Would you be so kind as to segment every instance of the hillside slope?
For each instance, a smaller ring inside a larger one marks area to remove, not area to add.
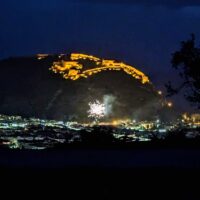
[[[161,99],[151,83],[143,84],[140,80],[136,79],[123,71],[103,71],[87,78],[81,78],[75,81],[69,79],[67,80],[58,74],[54,74],[50,69],[54,63],[62,59],[69,60],[69,56],[65,55],[59,56],[61,55],[50,55],[38,59],[38,56],[28,57],[11,58],[0,61],[0,113],[20,115],[27,117],[33,116],[38,117],[70,120],[75,119],[83,121],[88,121],[87,117],[88,103],[96,100],[97,99],[102,101],[105,95],[113,97],[112,108],[109,118],[124,118],[128,117],[143,118],[150,118],[156,115],[161,106]],[[90,61],[80,59],[79,61],[83,64],[84,68],[92,68]]]

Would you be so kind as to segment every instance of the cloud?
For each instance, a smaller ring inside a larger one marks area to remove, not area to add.
[[[196,0],[189,0],[191,1],[185,0],[74,0],[77,2],[97,3],[103,3],[120,4],[133,4],[149,6],[161,6],[178,7],[192,6],[196,6],[200,5],[200,1]]]
[[[194,17],[197,18],[195,17],[200,17],[200,6],[185,6],[187,7],[183,7],[181,10],[181,12],[190,16],[194,18]]]
[[[158,6],[173,7],[177,8],[189,6],[200,6],[200,1],[198,0],[28,0],[30,1],[23,0],[19,1],[11,0],[1,0],[1,10],[3,11],[4,9],[8,10],[9,9],[18,9],[22,8],[26,10],[50,10],[66,8],[71,5],[82,4],[86,3],[91,5],[96,4],[109,4],[116,5],[114,4],[126,5],[130,4],[134,5],[145,6]]]

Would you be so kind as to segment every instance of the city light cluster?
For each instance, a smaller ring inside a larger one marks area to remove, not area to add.
[[[193,138],[200,137],[200,134],[198,130],[200,126],[200,114],[188,114],[186,113],[176,120],[171,122],[164,122],[159,119],[158,118],[152,121],[139,121],[135,119],[116,119],[112,121],[108,121],[102,118],[106,115],[106,105],[97,100],[93,102],[89,102],[88,116],[96,121],[86,123],[82,123],[75,121],[61,121],[33,118],[23,118],[20,116],[12,116],[0,115],[0,147],[7,147],[13,149],[31,149],[40,150],[48,148],[51,148],[60,144],[68,144],[76,142],[82,142],[82,137],[86,132],[95,133],[97,130],[101,132],[108,132],[119,141],[127,142],[142,141],[151,141],[152,138],[165,139],[170,134],[176,133],[176,131],[183,130],[186,138]]]

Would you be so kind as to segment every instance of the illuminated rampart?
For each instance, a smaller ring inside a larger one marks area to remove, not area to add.
[[[142,72],[135,68],[131,66],[121,62],[117,62],[114,60],[102,60],[99,58],[90,55],[82,54],[78,54],[72,53],[70,59],[71,57],[71,61],[59,60],[61,61],[55,62],[54,62],[52,67],[50,68],[54,73],[58,73],[62,74],[63,78],[67,79],[76,80],[82,77],[86,78],[100,72],[110,70],[114,70],[118,71],[122,70],[136,79],[140,80],[142,84],[149,83],[149,78]],[[88,69],[84,69],[84,65],[79,63],[80,60],[85,60],[87,59],[91,61],[94,61],[96,66],[93,67],[95,68]]]

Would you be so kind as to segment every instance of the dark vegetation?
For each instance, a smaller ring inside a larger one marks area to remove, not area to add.
[[[113,132],[112,127],[104,129],[97,127],[95,129],[90,132],[85,131],[87,130],[82,130],[80,133],[80,141],[77,141],[70,144],[67,143],[63,144],[59,144],[54,148],[75,148],[98,149],[102,149],[106,148],[107,149],[144,149],[173,148],[200,148],[200,128],[193,129],[189,128],[185,128],[172,131],[166,134],[167,135],[163,138],[159,138],[159,133],[148,133],[152,136],[150,136],[151,141],[131,141],[125,136],[120,139],[118,139],[113,136]]]
[[[171,62],[173,67],[177,70],[178,70],[179,74],[182,79],[182,83],[178,86],[173,86],[173,84],[169,82],[166,86],[168,91],[168,96],[171,96],[176,94],[183,90],[185,95],[186,99],[194,105],[199,109],[200,107],[200,46],[197,46],[194,33],[192,34],[190,39],[186,41],[182,41],[181,43],[181,47],[179,50],[172,54],[172,58]]]

